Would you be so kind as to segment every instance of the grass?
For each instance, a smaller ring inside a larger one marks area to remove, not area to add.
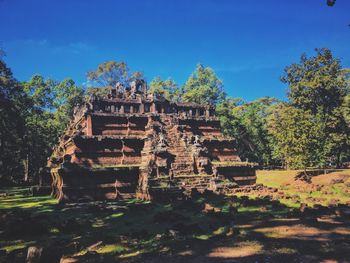
[[[166,255],[182,248],[182,242],[189,243],[208,242],[219,237],[225,237],[231,230],[228,200],[233,198],[211,197],[197,199],[189,206],[184,205],[180,202],[160,204],[133,200],[113,202],[97,202],[64,206],[58,205],[56,200],[49,197],[32,197],[28,189],[13,188],[4,190],[8,195],[0,197],[1,213],[12,215],[4,224],[0,224],[0,248],[5,251],[5,255],[0,254],[0,261],[5,262],[6,258],[15,255],[13,262],[23,262],[28,246],[55,246],[59,243],[66,257],[77,257],[89,256],[89,247],[99,241],[103,241],[102,245],[92,250],[106,257],[114,257],[118,259],[132,258],[160,252]],[[26,212],[25,217],[34,218],[36,223],[45,227],[44,231],[31,233],[21,232],[7,233],[6,227],[11,226],[11,220],[16,221],[16,217],[22,216],[21,211]],[[201,210],[205,203],[209,203],[219,211],[215,213],[202,213]],[[72,248],[74,243],[78,244],[76,250]]]
[[[109,245],[105,245],[97,249],[96,252],[100,254],[119,254],[128,250],[124,247],[120,245],[114,244],[107,244]]]
[[[295,178],[299,171],[295,170],[291,170],[287,171],[257,171],[257,183],[270,187],[276,188],[285,194],[280,199],[281,203],[291,207],[298,207],[302,202],[313,206],[317,204],[325,206],[328,206],[333,203],[345,204],[350,203],[350,190],[348,185],[350,182],[350,170],[341,170],[312,177],[310,184],[296,179]],[[342,183],[336,183],[338,180],[342,180]],[[287,200],[286,196],[289,196]]]
[[[80,262],[94,262],[94,253],[107,262],[141,262],[156,258],[163,262],[170,259],[174,262],[200,262],[215,259],[224,261],[228,259],[247,262],[281,262],[286,255],[297,262],[309,262],[305,255],[312,255],[317,262],[326,259],[334,259],[341,262],[350,256],[350,242],[348,238],[350,231],[349,223],[333,216],[323,220],[335,223],[323,223],[316,220],[309,222],[294,216],[300,205],[292,199],[281,198],[275,201],[261,199],[258,195],[242,196],[201,196],[189,201],[183,200],[159,203],[142,201],[135,199],[112,202],[97,202],[61,205],[49,196],[32,197],[28,188],[1,188],[0,202],[0,222],[0,251],[0,262],[24,262],[28,246],[41,246],[58,249],[66,257],[78,258]],[[308,197],[324,198],[323,202],[329,202],[333,197],[345,202],[350,197],[346,190],[347,174],[342,172],[336,176],[343,176],[346,183],[337,183],[315,191],[300,191],[298,186],[293,186],[295,171],[258,171],[258,182],[285,192],[289,195],[297,195],[299,202],[304,201],[311,205],[315,204]],[[325,189],[330,192],[329,196],[324,194]],[[37,229],[28,233],[27,228]],[[205,212],[205,207],[213,208]],[[24,226],[19,231],[17,226]]]
[[[1,248],[7,252],[5,253],[11,253],[11,252],[25,248],[30,245],[32,245],[36,242],[34,241],[29,241],[25,242],[21,240],[16,240],[7,245],[6,244]]]
[[[1,189],[1,193],[6,194],[6,198],[2,198],[0,204],[0,210],[5,209],[15,209],[34,210],[39,213],[42,212],[52,212],[53,210],[52,208],[59,202],[49,196],[45,196],[35,197],[31,196],[30,188],[21,188],[15,187],[13,188],[5,188]]]

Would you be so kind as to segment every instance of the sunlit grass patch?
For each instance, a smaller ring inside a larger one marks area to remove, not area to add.
[[[290,199],[286,199],[282,198],[278,201],[280,201],[280,203],[288,207],[293,208],[298,208],[300,207],[300,203],[298,203]]]
[[[301,180],[296,180],[295,176],[301,171],[294,170],[288,171],[265,171],[257,171],[257,182],[266,186],[276,188],[285,194],[279,197],[279,201],[283,204],[292,208],[296,208],[300,206],[300,203],[305,203],[312,207],[317,204],[327,206],[330,204],[339,203],[345,204],[350,202],[350,193],[347,185],[350,180],[350,170],[339,170],[326,174],[316,175],[311,178],[311,185]],[[340,180],[340,184],[336,182]]]
[[[262,184],[269,187],[279,188],[284,184],[285,184],[295,180],[294,179],[298,172],[297,170],[279,171],[264,170],[261,170],[257,171],[257,182],[258,184]]]
[[[110,215],[107,216],[106,219],[110,219],[122,217],[125,213],[121,212],[119,213],[114,213]]]
[[[233,234],[233,229],[231,227],[227,226],[224,226],[220,227],[214,231],[213,232],[213,236],[221,236],[225,235],[228,236]]]
[[[57,200],[49,196],[39,196],[35,197],[31,196],[29,188],[5,188],[0,191],[6,193],[6,196],[0,196],[0,209],[11,209],[15,208],[24,209],[36,209],[40,208],[41,210],[48,209],[48,212],[51,212],[50,206],[55,205],[59,202]]]
[[[26,242],[22,240],[18,240],[11,242],[8,244],[3,245],[2,244],[1,249],[7,251],[5,252],[10,253],[16,250],[18,250],[26,248],[28,246],[35,244],[35,241],[26,241]]]
[[[238,210],[239,213],[249,213],[258,212],[260,211],[260,207],[258,206],[249,206],[247,207],[239,207]]]
[[[346,198],[350,197],[350,193],[346,192],[345,193],[345,188],[348,188],[343,184],[334,184],[332,187],[332,192],[333,192],[337,195],[342,198]]]
[[[207,235],[201,234],[203,235],[195,235],[194,238],[200,240],[209,240],[210,239],[212,235]]]
[[[97,249],[96,252],[100,254],[120,254],[120,253],[128,251],[128,249],[121,245],[117,244],[106,244],[108,245],[104,245]]]

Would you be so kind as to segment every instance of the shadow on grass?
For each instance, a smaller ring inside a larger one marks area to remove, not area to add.
[[[317,262],[328,259],[344,262],[350,257],[350,227],[347,220],[333,209],[324,208],[320,209],[306,210],[302,213],[285,206],[276,201],[265,199],[252,200],[244,197],[227,197],[208,194],[200,195],[189,200],[183,199],[170,202],[154,203],[136,200],[109,202],[80,203],[61,205],[49,197],[30,197],[28,189],[6,189],[8,194],[0,199],[1,216],[0,223],[0,262],[24,262],[28,246],[43,246],[47,262],[58,262],[62,256],[75,259],[80,262],[232,262]]]

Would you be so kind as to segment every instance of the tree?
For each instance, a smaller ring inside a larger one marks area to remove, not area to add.
[[[80,87],[78,87],[72,79],[66,79],[61,82],[58,82],[53,88],[53,92],[55,99],[53,102],[53,105],[56,110],[54,113],[56,125],[57,125],[57,129],[58,135],[62,134],[65,128],[73,116],[74,108],[84,103],[84,99],[85,91]]]
[[[162,95],[169,100],[176,101],[181,97],[181,91],[177,84],[172,79],[162,80],[159,76],[154,78],[151,82],[149,86],[148,93],[151,94],[160,94]]]
[[[124,62],[111,61],[107,61],[100,64],[95,71],[91,71],[87,72],[87,78],[91,85],[94,86],[98,85],[103,87],[110,86],[115,86],[118,82],[126,86],[132,81],[138,78],[143,78],[143,72],[136,72],[130,73],[127,64]]]
[[[314,115],[310,110],[305,110],[294,107],[287,104],[279,104],[274,110],[269,119],[269,131],[273,138],[272,144],[274,157],[281,160],[287,169],[294,168],[303,168],[305,172],[308,166],[314,166],[324,162],[323,158],[324,156],[322,142],[318,139],[325,136],[323,124],[319,119],[320,115],[318,114]]]
[[[285,73],[282,77],[282,81],[289,85],[289,89],[288,96],[291,106],[306,111],[310,111],[314,116],[318,115],[320,121],[325,129],[321,134],[328,135],[318,139],[323,142],[324,156],[320,159],[324,160],[324,166],[327,160],[336,159],[338,166],[346,151],[350,147],[348,138],[350,134],[349,127],[346,122],[342,108],[347,94],[347,84],[346,77],[340,63],[339,59],[333,57],[332,53],[329,49],[323,48],[321,49],[316,49],[316,56],[308,58],[305,54],[301,56],[300,63],[291,65],[285,69]]]
[[[23,83],[24,90],[31,99],[33,106],[37,107],[39,109],[53,109],[53,107],[54,95],[52,91],[57,83],[51,79],[44,80],[46,79],[40,75],[35,75],[28,81]]]
[[[219,103],[223,101],[226,95],[223,89],[223,82],[217,77],[215,73],[211,68],[198,64],[195,71],[194,71],[186,82],[183,88],[183,93],[182,97],[184,101],[197,103],[202,104],[215,104]]]
[[[73,114],[74,107],[82,103],[84,99],[84,90],[76,86],[73,80],[67,78],[61,82],[50,79],[46,79],[39,75],[35,75],[28,81],[23,83],[23,85],[28,97],[31,101],[31,105],[24,113],[25,122],[26,128],[25,132],[26,142],[25,147],[22,149],[27,157],[28,172],[33,180],[38,174],[40,169],[46,165],[47,158],[50,156],[52,149],[57,143],[59,137],[64,131]]]
[[[23,111],[25,111],[27,106],[28,100],[22,87],[18,81],[14,78],[10,68],[9,69],[0,56],[0,181],[3,182],[19,181],[23,175],[23,165],[22,161],[25,157],[22,150],[24,146],[25,122],[23,116]]]
[[[281,78],[283,82],[289,85],[288,97],[291,104],[296,107],[304,109],[310,109],[314,114],[321,107],[325,115],[328,114],[341,105],[346,94],[346,80],[339,59],[333,57],[332,52],[328,49],[322,48],[320,49],[316,49],[316,56],[308,58],[305,54],[302,55],[299,64],[293,64],[285,69],[285,73]]]
[[[279,100],[272,98],[266,97],[247,103],[240,99],[228,99],[223,103],[218,105],[217,112],[221,121],[221,125],[225,133],[233,137],[237,140],[237,147],[241,158],[251,160],[249,161],[257,162],[262,165],[270,165],[272,152],[267,126],[267,119],[270,113],[270,108]]]
[[[344,99],[343,110],[342,110],[344,118],[345,122],[346,120],[347,126],[349,126],[350,128],[350,94],[348,94]]]

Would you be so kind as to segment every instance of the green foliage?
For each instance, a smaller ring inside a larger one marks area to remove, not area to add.
[[[0,59],[0,182],[18,180],[18,174],[23,169],[22,160],[24,155],[22,150],[24,147],[25,122],[21,112],[26,109],[27,99],[26,95],[21,86],[14,78],[10,69],[6,65],[4,61]]]
[[[265,97],[245,104],[241,99],[227,99],[222,103],[218,105],[217,110],[224,133],[231,136],[237,140],[237,147],[241,158],[260,163],[262,165],[267,165],[271,164],[271,155],[270,136],[267,131],[267,119],[273,106],[278,101],[273,98]]]
[[[349,94],[344,98],[344,102],[342,106],[342,111],[344,119],[349,127],[350,125],[350,94]]]
[[[317,138],[321,143],[317,151],[318,161],[319,165],[324,165],[329,161],[333,161],[340,165],[341,160],[349,157],[347,152],[350,146],[349,142],[350,130],[347,120],[347,109],[348,79],[348,72],[342,68],[339,59],[334,58],[331,51],[325,48],[320,49],[316,49],[316,56],[308,58],[305,54],[301,56],[300,63],[292,65],[286,68],[282,81],[289,85],[289,89],[288,96],[291,106],[313,116],[313,119],[318,120],[317,126],[320,128]],[[297,116],[303,117],[301,113]],[[306,121],[301,118],[301,122]]]
[[[215,104],[224,133],[236,139],[238,152],[241,158],[264,165],[269,165],[281,162],[291,167],[302,168],[309,166],[324,166],[330,162],[338,164],[350,160],[350,69],[343,69],[338,58],[334,58],[330,49],[316,49],[316,55],[311,57],[301,56],[300,62],[287,67],[281,80],[289,86],[287,103],[282,103],[272,98],[262,98],[248,103],[238,98],[226,98],[222,82],[211,68],[199,64],[183,86],[179,87],[172,79],[163,80],[158,76],[150,82],[149,93],[161,94],[171,101],[184,101],[202,104]],[[24,174],[33,178],[37,176],[41,167],[45,166],[47,158],[72,116],[74,107],[83,103],[85,94],[103,97],[109,93],[110,89],[118,83],[128,86],[129,82],[144,76],[141,72],[130,72],[125,62],[108,61],[99,65],[96,70],[87,73],[89,85],[100,85],[105,88],[90,88],[86,91],[79,87],[70,78],[59,82],[36,74],[28,82],[20,83],[13,77],[11,70],[7,67],[0,53],[0,181],[20,181]]]
[[[334,58],[331,51],[325,48],[320,49],[316,49],[316,56],[308,58],[305,54],[302,55],[299,64],[293,64],[285,69],[285,73],[282,77],[281,80],[289,85],[288,97],[291,104],[292,105],[299,108],[310,110],[315,114],[321,107],[324,114],[331,114],[333,110],[341,105],[346,94],[346,80],[339,59]]]
[[[186,82],[183,88],[183,93],[182,97],[184,101],[197,103],[202,104],[215,104],[219,103],[223,101],[226,95],[223,89],[223,82],[217,77],[215,73],[211,68],[198,64],[195,71],[194,71]]]
[[[143,78],[143,72],[136,72],[130,73],[127,64],[124,62],[111,61],[107,61],[100,64],[95,71],[91,71],[87,72],[87,78],[92,86],[99,85],[103,87],[110,86],[115,86],[118,82],[126,86],[127,86],[129,82],[139,78]]]
[[[73,108],[83,102],[84,94],[84,90],[76,86],[73,80],[67,79],[60,82],[50,79],[46,79],[39,75],[34,75],[28,82],[20,83],[14,79],[10,69],[6,67],[5,61],[0,60],[0,83],[1,87],[0,94],[0,159],[0,179],[8,181],[13,181],[17,182],[28,179],[32,182],[39,173],[40,169],[46,165],[47,158],[51,155],[52,148],[57,142],[73,114]]]
[[[24,82],[23,85],[24,90],[31,99],[32,104],[34,105],[36,109],[52,109],[53,107],[53,103],[54,97],[52,91],[53,90],[56,83],[53,80],[49,79],[45,80],[42,76],[38,75],[34,75],[28,82]]]
[[[348,127],[350,127],[350,68],[344,68],[342,71],[342,75],[344,78],[346,82],[346,95],[345,95],[341,110],[342,113],[345,121],[346,121]]]
[[[58,82],[54,87],[53,92],[55,99],[53,105],[56,110],[55,115],[55,123],[58,128],[58,133],[61,134],[73,115],[74,107],[78,106],[83,104],[85,91],[80,87],[78,87],[72,79],[66,79],[61,82]]]
[[[320,114],[314,115],[309,111],[307,111],[283,104],[279,104],[274,110],[269,119],[269,129],[270,133],[273,137],[272,144],[274,157],[283,160],[287,168],[305,168],[309,166],[321,165],[325,163],[324,154],[323,142],[318,139],[325,136],[323,124],[320,120]]]
[[[76,86],[74,81],[70,79],[66,79],[60,82],[50,79],[45,79],[39,75],[35,75],[27,82],[23,82],[23,87],[31,101],[32,105],[27,110],[24,114],[26,125],[26,148],[24,149],[27,157],[27,161],[29,165],[29,173],[32,178],[37,176],[40,169],[46,165],[47,159],[50,155],[53,147],[57,144],[59,136],[64,132],[64,130],[72,116],[74,107],[83,102],[84,90]]]
[[[181,90],[175,82],[175,81],[171,79],[163,80],[158,76],[152,80],[149,86],[148,93],[151,94],[158,94],[162,95],[167,99],[173,101],[178,101],[181,96]]]
[[[89,96],[94,96],[98,98],[102,98],[107,97],[107,96],[110,92],[112,88],[109,86],[107,87],[102,87],[98,88],[94,87],[90,87],[86,89],[86,94],[89,98]]]

